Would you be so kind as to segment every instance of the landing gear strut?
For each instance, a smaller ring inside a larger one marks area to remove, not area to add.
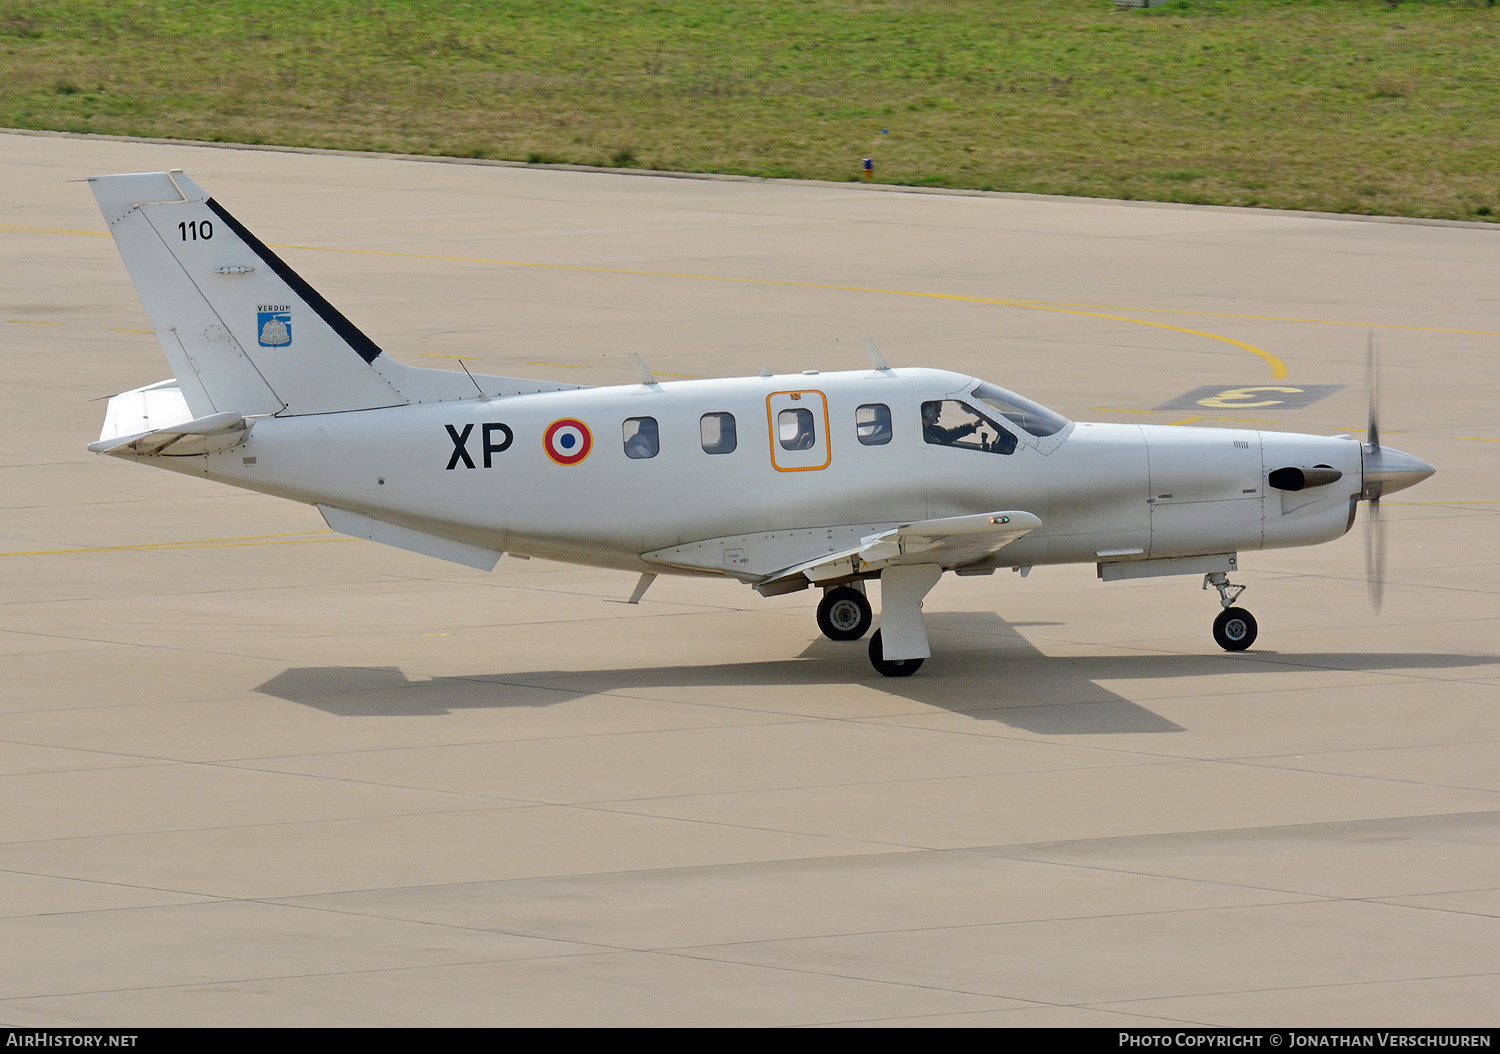
[[[869,645],[869,658],[876,671],[887,677],[906,677],[916,672],[931,652],[921,611],[923,598],[942,576],[942,567],[936,563],[889,566],[880,571],[882,614],[882,628],[872,635]],[[826,589],[817,611],[817,622],[824,636],[837,641],[852,641],[863,637],[871,627],[873,619],[872,607],[864,592],[862,582]]]
[[[938,564],[887,566],[881,573],[881,628],[870,639],[869,658],[877,672],[886,677],[904,677],[914,674],[931,652],[922,613],[922,599],[940,579],[942,571]]]
[[[1244,651],[1254,643],[1258,633],[1258,627],[1255,619],[1248,610],[1233,606],[1244,590],[1245,586],[1230,584],[1224,572],[1213,572],[1205,575],[1203,586],[1204,590],[1212,585],[1218,590],[1223,609],[1214,621],[1212,631],[1215,642],[1226,651]]]
[[[827,638],[837,641],[851,641],[859,639],[867,633],[872,623],[873,617],[871,605],[862,591],[846,586],[841,586],[826,591],[817,609],[817,621],[819,628]]]

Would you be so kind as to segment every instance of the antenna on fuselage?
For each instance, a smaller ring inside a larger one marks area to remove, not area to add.
[[[867,337],[862,339],[873,367],[878,370],[883,371],[888,371],[892,369],[886,361],[873,340]]]
[[[638,354],[633,352],[628,354],[636,368],[642,384],[650,386],[659,384],[660,383]]]
[[[464,371],[476,388],[476,390],[481,397],[485,395],[484,391],[468,369],[462,358],[459,358],[459,362]]]

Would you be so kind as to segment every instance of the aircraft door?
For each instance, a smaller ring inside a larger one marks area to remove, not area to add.
[[[781,472],[817,471],[827,467],[831,460],[828,408],[824,393],[814,390],[772,392],[767,398],[771,458],[774,467]]]

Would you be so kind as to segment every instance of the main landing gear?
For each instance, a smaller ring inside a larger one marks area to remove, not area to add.
[[[862,638],[869,630],[873,621],[872,607],[863,591],[846,585],[827,590],[817,609],[817,624],[827,638],[837,641],[852,641]],[[887,677],[903,677],[913,675],[925,660],[919,658],[886,660],[882,635],[878,629],[871,638],[868,652],[871,663],[878,672]]]
[[[817,609],[817,621],[819,628],[827,638],[837,641],[852,641],[862,638],[869,630],[873,620],[872,608],[863,591],[847,586],[842,586],[827,590]]]
[[[1212,631],[1215,642],[1226,651],[1244,651],[1254,643],[1258,633],[1258,627],[1255,619],[1248,610],[1233,605],[1244,590],[1245,586],[1230,584],[1224,572],[1213,572],[1205,575],[1203,588],[1207,589],[1211,584],[1218,590],[1223,609],[1214,621]]]
[[[852,641],[862,638],[869,630],[873,621],[872,606],[862,590],[848,586],[841,586],[826,590],[817,610],[817,624],[827,638],[837,641]],[[878,629],[870,639],[868,652],[871,663],[880,674],[889,677],[905,677],[914,674],[923,663],[923,658],[885,659],[882,633]]]
[[[886,677],[904,677],[914,675],[924,662],[924,658],[916,658],[900,660],[889,660],[885,658],[881,631],[877,630],[871,638],[868,651],[870,660],[877,672]]]
[[[942,569],[936,564],[886,566],[880,573],[882,610],[881,629],[874,633],[869,644],[869,658],[876,671],[887,677],[906,677],[916,672],[931,652],[921,610],[923,598],[941,577]],[[846,585],[827,589],[817,611],[818,628],[831,640],[852,641],[863,637],[871,627],[873,619],[872,607],[864,592],[862,581],[852,586]]]

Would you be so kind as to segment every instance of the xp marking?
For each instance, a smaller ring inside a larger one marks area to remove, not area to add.
[[[492,468],[492,455],[506,451],[513,442],[513,432],[506,424],[498,422],[484,422],[481,427],[481,456],[484,469]],[[446,466],[446,470],[454,470],[461,461],[466,469],[474,469],[476,465],[467,448],[467,444],[475,424],[471,422],[464,426],[461,432],[452,424],[444,425],[454,448]]]

